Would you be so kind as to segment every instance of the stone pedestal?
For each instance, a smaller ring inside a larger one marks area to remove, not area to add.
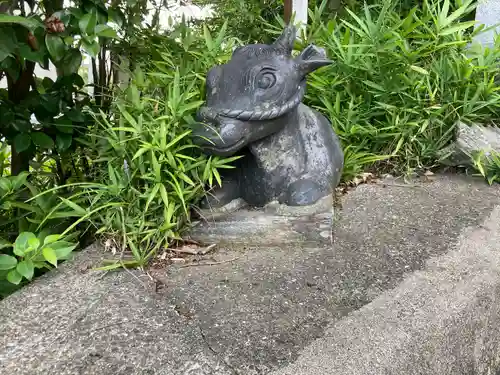
[[[271,246],[276,245],[313,243],[317,245],[326,244],[331,244],[333,240],[332,233],[334,218],[333,196],[327,196],[313,205],[305,207],[292,207],[273,202],[261,209],[247,208],[242,200],[236,200],[220,209],[210,211],[206,210],[200,212],[200,220],[193,223],[189,236],[192,240],[206,244],[232,245],[259,246],[266,245]]]

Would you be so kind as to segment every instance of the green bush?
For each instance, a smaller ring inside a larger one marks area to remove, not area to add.
[[[68,259],[77,245],[60,235],[46,235],[42,233],[37,236],[33,233],[29,232],[22,232],[17,237],[14,243],[10,243],[6,241],[0,241],[0,248],[4,253],[0,254],[0,297],[5,295],[4,288],[10,291],[15,288],[9,287],[5,288],[5,282],[15,285],[19,285],[23,282],[31,281],[35,275],[36,269],[51,269],[57,266],[59,261]],[[9,250],[9,254],[5,253],[6,248]]]
[[[406,13],[399,12],[399,1],[388,0],[379,5],[365,5],[362,13],[356,14],[348,10],[349,18],[321,23],[319,6],[313,13],[307,40],[327,49],[328,56],[335,61],[334,65],[311,75],[306,102],[326,114],[331,120],[344,145],[349,147],[350,159],[346,159],[344,179],[358,172],[360,163],[355,155],[373,156],[362,160],[370,162],[377,158],[386,159],[386,166],[399,172],[407,172],[435,166],[439,163],[437,152],[454,140],[456,120],[486,122],[500,115],[500,96],[496,82],[499,73],[498,64],[500,57],[500,37],[492,50],[478,45],[469,46],[473,34],[473,22],[462,20],[474,10],[476,2],[469,0],[451,10],[449,1],[424,1],[421,6],[416,6]]]
[[[472,156],[474,167],[479,173],[491,186],[494,182],[500,183],[500,153],[493,151],[479,151]]]
[[[264,26],[265,23],[276,22],[282,16],[284,11],[283,0],[278,1],[274,0],[224,0],[215,2],[210,0],[196,0],[195,3],[202,5],[210,5],[213,7],[215,16],[207,21],[193,21],[194,25],[205,24],[213,31],[219,31],[225,23],[226,24],[229,35],[246,43],[266,43],[271,42],[272,35],[268,34]]]
[[[94,114],[97,125],[90,129],[88,135],[77,140],[85,149],[90,166],[92,182],[65,185],[58,188],[72,190],[74,194],[61,201],[68,215],[72,213],[79,218],[62,234],[68,234],[76,225],[86,224],[97,234],[112,240],[124,255],[131,254],[133,259],[114,261],[107,269],[123,266],[143,266],[159,248],[168,246],[171,241],[180,239],[182,231],[189,220],[192,208],[205,193],[205,187],[221,183],[218,168],[230,168],[229,163],[236,158],[207,157],[192,142],[190,125],[196,110],[202,103],[205,73],[212,65],[228,58],[232,49],[233,41],[220,33],[214,38],[206,28],[203,37],[184,28],[180,33],[161,38],[157,37],[154,45],[150,45],[143,53],[153,58],[141,68],[135,69],[132,80],[123,91],[117,90],[109,113],[99,112]]]

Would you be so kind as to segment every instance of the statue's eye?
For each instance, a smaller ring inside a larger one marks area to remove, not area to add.
[[[269,72],[263,72],[265,73],[261,74],[258,80],[257,84],[259,88],[264,89],[268,89],[272,87],[276,82],[276,77],[273,73]]]

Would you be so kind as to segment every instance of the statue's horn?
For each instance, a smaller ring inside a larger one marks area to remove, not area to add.
[[[287,25],[280,36],[279,36],[273,44],[273,46],[284,49],[285,50],[287,54],[291,54],[296,37],[296,33],[297,31],[295,26],[293,25]]]

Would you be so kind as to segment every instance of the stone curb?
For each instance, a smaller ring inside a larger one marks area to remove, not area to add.
[[[500,207],[498,205],[482,226],[464,232],[455,248],[442,256],[430,259],[425,269],[412,274],[394,290],[386,292],[369,304],[340,321],[328,330],[323,338],[319,339],[304,350],[296,362],[272,375],[322,375],[326,374],[345,375],[432,375],[468,375],[472,374],[485,375],[497,374],[500,367]]]

